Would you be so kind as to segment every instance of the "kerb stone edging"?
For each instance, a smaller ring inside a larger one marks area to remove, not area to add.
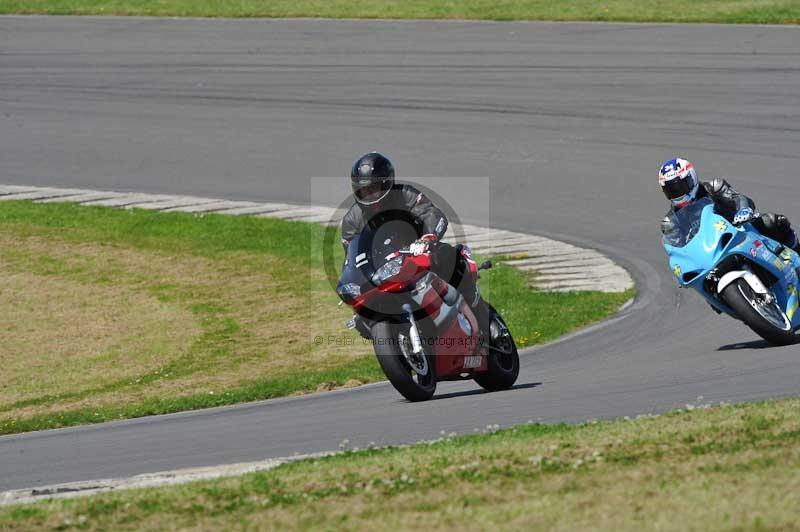
[[[516,232],[462,224],[460,228],[466,242],[477,255],[510,257],[507,264],[535,274],[532,286],[540,290],[561,292],[589,290],[608,292],[622,292],[634,287],[634,282],[626,270],[601,253],[548,238]],[[234,215],[249,215],[315,223],[337,223],[343,213],[331,207],[226,200],[191,196],[156,194],[111,192],[83,189],[10,185],[0,185],[0,201],[28,199],[38,203],[71,202],[80,204],[124,208],[137,208],[168,212],[211,213]],[[449,228],[447,236],[452,237],[453,233]]]

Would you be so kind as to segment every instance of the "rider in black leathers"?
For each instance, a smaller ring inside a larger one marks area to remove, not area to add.
[[[477,286],[467,272],[466,258],[462,254],[461,246],[453,246],[441,241],[448,227],[448,220],[444,213],[421,192],[411,185],[395,183],[395,169],[388,158],[377,152],[371,152],[359,158],[352,167],[351,180],[355,203],[344,215],[341,227],[342,243],[346,249],[349,242],[365,228],[376,229],[383,224],[392,221],[404,221],[410,224],[416,232],[418,240],[411,245],[410,250],[417,254],[430,251],[433,272],[459,290],[476,315],[480,328],[488,339],[490,318],[488,309]],[[369,337],[370,324],[363,317],[355,323],[363,337]]]

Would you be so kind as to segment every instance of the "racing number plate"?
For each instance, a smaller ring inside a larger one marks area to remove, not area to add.
[[[480,367],[482,360],[482,356],[478,355],[473,356],[465,356],[463,360],[463,368],[467,369],[468,368],[475,368]]]

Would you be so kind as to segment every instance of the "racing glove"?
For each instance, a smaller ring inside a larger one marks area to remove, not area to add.
[[[414,256],[418,256],[427,252],[430,246],[435,243],[439,239],[433,234],[426,234],[416,241],[410,245],[409,250]]]
[[[733,224],[737,226],[747,223],[755,219],[758,215],[750,208],[743,208],[738,211],[735,215],[733,219]]]

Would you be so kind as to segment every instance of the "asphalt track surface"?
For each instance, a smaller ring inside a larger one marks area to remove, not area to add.
[[[659,162],[677,153],[692,159],[705,177],[723,175],[757,199],[758,207],[800,218],[800,27],[772,27],[447,22],[261,21],[35,18],[0,18],[0,182],[188,194],[235,199],[305,202],[310,196],[308,176],[345,175],[355,155],[373,148],[387,151],[405,176],[491,177],[490,221],[498,227],[552,236],[605,251],[631,270],[640,291],[635,304],[616,319],[592,331],[525,354],[517,389],[486,395],[470,383],[442,384],[436,401],[409,405],[387,384],[225,408],[0,438],[0,490],[336,449],[345,438],[353,445],[412,442],[437,437],[442,430],[463,433],[492,424],[508,425],[533,420],[569,422],[661,411],[695,401],[741,401],[796,394],[800,388],[800,347],[769,348],[740,324],[712,313],[695,294],[676,290],[659,243],[659,220],[666,205],[655,180]],[[468,192],[454,188],[445,193],[456,201]]]

